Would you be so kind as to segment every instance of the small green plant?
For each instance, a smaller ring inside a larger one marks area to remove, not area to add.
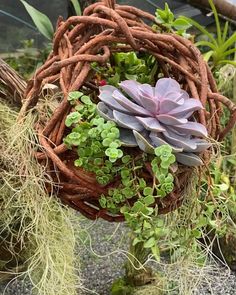
[[[186,30],[192,26],[190,22],[182,17],[175,18],[174,14],[172,12],[169,7],[167,3],[165,3],[165,7],[162,11],[162,9],[157,9],[156,12],[156,22],[162,26],[168,31],[166,32],[174,32],[178,34],[187,38],[188,38],[192,35],[187,34],[186,31]]]
[[[98,183],[105,185],[112,180],[118,169],[112,167],[112,164],[123,157],[123,153],[121,149],[121,143],[119,139],[120,133],[114,122],[111,121],[105,122],[105,120],[96,114],[96,105],[91,101],[89,97],[78,91],[70,93],[68,99],[74,106],[75,111],[69,114],[66,119],[65,123],[67,127],[72,127],[72,132],[68,134],[64,140],[64,143],[70,148],[76,148],[79,158],[74,162],[75,166],[84,168],[85,170],[93,172],[96,174]]]
[[[98,77],[106,81],[106,83],[114,86],[118,86],[118,83],[124,80],[130,79],[131,80],[135,80],[141,83],[154,83],[154,77],[157,71],[157,63],[154,57],[143,54],[138,56],[136,52],[130,52],[126,53],[121,52],[113,54],[109,64],[107,64],[107,67],[100,67],[97,63],[93,63],[92,65],[97,74]]]
[[[175,157],[172,153],[171,146],[166,145],[155,148],[155,156],[151,163],[152,168],[154,175],[152,186],[147,186],[144,179],[140,178],[139,183],[138,199],[132,207],[125,205],[121,208],[121,211],[124,215],[127,222],[132,230],[135,234],[135,237],[133,241],[133,246],[139,243],[142,243],[144,248],[147,248],[151,250],[154,257],[158,260],[160,259],[160,252],[158,246],[159,239],[165,234],[165,230],[163,220],[158,215],[158,207],[154,206],[156,198],[163,198],[173,190],[174,186],[174,178],[169,171],[170,166],[175,162]]]
[[[211,63],[213,68],[219,65],[224,64],[231,64],[236,66],[236,62],[230,59],[236,51],[234,47],[236,40],[236,31],[230,37],[228,36],[229,32],[229,24],[227,20],[222,30],[218,14],[215,6],[213,0],[208,0],[214,15],[216,27],[216,37],[212,34],[205,28],[197,22],[192,19],[186,17],[182,17],[182,19],[186,20],[192,25],[196,27],[204,36],[208,38],[208,40],[204,40],[198,41],[195,45],[200,47],[204,49],[204,48],[208,48],[211,50],[206,51],[204,55],[206,61]]]

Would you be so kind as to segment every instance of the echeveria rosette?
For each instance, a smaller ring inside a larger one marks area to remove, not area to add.
[[[207,149],[210,145],[205,139],[207,136],[207,131],[204,125],[194,121],[193,113],[204,108],[200,101],[190,97],[186,91],[182,90],[178,82],[170,78],[160,78],[157,82],[154,88],[148,84],[141,84],[133,80],[128,80],[124,81],[119,84],[122,92],[115,87],[108,85],[100,87],[100,101],[97,106],[98,113],[104,118],[115,122],[119,126],[120,132],[120,138],[123,145],[132,147],[139,146],[140,149],[148,153],[154,153],[154,148],[163,145],[170,144],[178,162],[188,166],[198,166],[203,164],[197,154]]]

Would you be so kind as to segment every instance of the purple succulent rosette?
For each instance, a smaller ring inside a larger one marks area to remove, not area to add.
[[[204,164],[197,154],[209,148],[210,144],[205,139],[207,136],[207,131],[204,125],[194,121],[193,113],[204,108],[198,99],[190,98],[187,92],[182,90],[178,82],[171,78],[160,78],[157,82],[154,88],[148,84],[141,84],[133,80],[128,80],[124,81],[119,84],[122,90],[122,92],[115,87],[108,85],[100,87],[100,92],[99,97],[101,101],[97,105],[97,110],[100,116],[108,120],[114,121],[118,126],[120,130],[120,139],[124,146],[136,147],[137,146],[143,151],[147,153],[154,153],[154,148],[168,143],[172,148],[178,162],[184,165],[191,166],[198,166]]]

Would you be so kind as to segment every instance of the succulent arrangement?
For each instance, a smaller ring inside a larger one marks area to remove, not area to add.
[[[123,146],[138,147],[144,152],[153,154],[155,147],[163,145],[170,145],[179,163],[189,166],[197,166],[202,165],[202,161],[197,153],[203,152],[210,147],[210,143],[206,140],[207,136],[207,131],[204,125],[195,121],[194,116],[194,112],[204,108],[198,99],[190,98],[187,92],[182,90],[178,82],[171,78],[160,78],[154,87],[148,84],[142,84],[133,80],[127,80],[120,83],[120,90],[113,86],[107,85],[100,87],[100,93],[99,97],[101,101],[97,105],[97,110],[100,116],[107,120],[115,122],[119,128],[120,132],[120,139]]]

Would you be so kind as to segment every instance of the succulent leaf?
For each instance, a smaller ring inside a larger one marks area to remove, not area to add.
[[[167,94],[171,92],[175,92],[179,93],[180,89],[180,84],[179,86],[178,82],[173,79],[169,78],[163,78],[158,80],[155,86],[155,91],[154,95],[160,98],[162,98],[166,97]]]
[[[100,116],[109,121],[110,119],[110,121],[114,121],[113,111],[104,103],[103,102],[99,102],[97,105],[97,111]]]
[[[151,116],[151,113],[143,108],[143,107],[138,105],[134,103],[130,100],[125,97],[120,91],[116,90],[115,90],[112,95],[119,104],[128,110],[134,114],[132,115],[150,116]]]
[[[195,122],[187,122],[186,124],[178,125],[174,126],[174,127],[178,133],[179,131],[181,134],[190,135],[198,136],[203,137],[207,137],[207,131],[205,126],[199,123]]]
[[[156,118],[162,123],[166,125],[171,125],[171,126],[173,125],[184,124],[188,122],[187,119],[181,118],[183,119],[178,119],[168,114],[159,114],[161,115],[157,115]]]
[[[113,92],[117,89],[114,87],[109,85],[105,85],[100,88],[100,93],[99,97],[101,101],[105,103],[106,105],[111,107],[113,109],[126,113],[133,113],[127,110],[127,109],[123,107],[118,103],[116,101],[113,97]]]
[[[137,147],[138,145],[135,137],[132,130],[128,129],[120,128],[120,138],[119,138],[122,144],[122,146],[131,147]]]
[[[133,133],[136,139],[138,145],[140,149],[147,153],[154,154],[154,148],[148,141],[145,137],[138,132],[134,130],[133,129]]]
[[[139,94],[139,90],[138,86],[142,85],[138,82],[133,80],[125,80],[127,81],[122,81],[119,85],[124,92],[135,102],[141,105],[141,100]]]
[[[201,109],[203,109],[201,102],[198,100],[190,98],[191,99],[186,100],[183,105],[181,105],[170,111],[167,113],[178,118],[188,118],[192,115],[194,111]]]
[[[163,133],[165,138],[167,142],[171,143],[173,145],[183,148],[184,151],[188,152],[192,152],[196,151],[197,147],[197,144],[194,139],[191,139],[188,137],[179,136],[179,135],[175,133],[170,131],[167,131]]]
[[[156,118],[148,117],[140,117],[136,116],[136,119],[148,130],[152,131],[161,132],[165,131],[165,129],[159,122]]]
[[[139,123],[139,121],[135,118],[137,117],[132,116],[119,112],[115,110],[114,109],[113,114],[114,118],[116,122],[117,122],[119,126],[133,130],[140,131],[140,132],[143,131],[144,127],[143,125]]]
[[[167,141],[164,140],[163,137],[159,136],[161,135],[153,132],[151,132],[150,135],[149,134],[151,140],[155,147],[157,147],[163,145],[168,145],[168,143],[171,147],[174,153],[182,152],[183,150],[183,148],[175,146],[171,144]]]
[[[154,101],[154,100],[146,95],[142,94],[140,94],[141,104],[145,109],[149,111],[149,112],[154,114],[158,112],[159,107],[159,103]]]
[[[203,163],[201,159],[196,155],[193,153],[178,153],[175,155],[178,162],[184,165],[192,167],[190,166],[199,166],[203,165]]]
[[[161,101],[160,104],[160,113],[164,114],[167,113],[171,112],[173,110],[178,107],[182,105],[183,101],[175,101],[168,99]]]

